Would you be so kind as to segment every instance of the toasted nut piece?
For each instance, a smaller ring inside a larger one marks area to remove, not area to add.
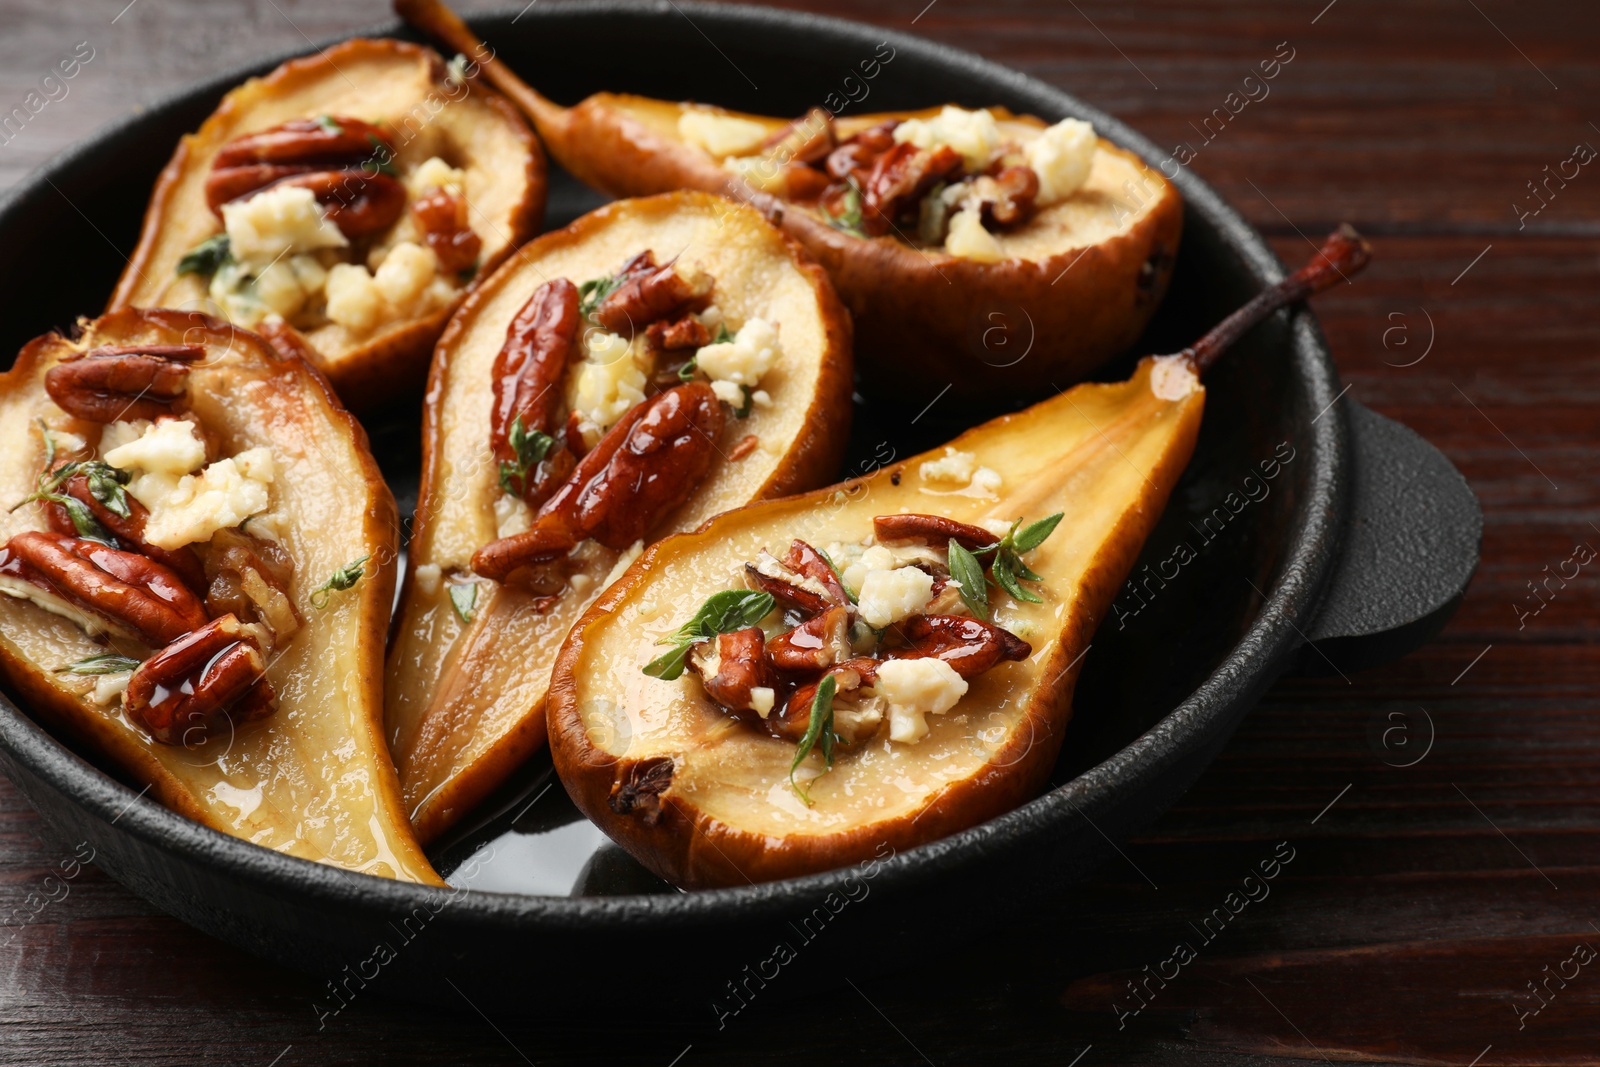
[[[864,181],[879,157],[894,147],[893,132],[899,121],[889,121],[859,132],[830,153],[826,158],[824,169],[830,178],[841,182],[848,177],[855,176],[859,182]]]
[[[774,688],[775,679],[765,654],[765,634],[758,626],[721,634],[696,644],[689,654],[688,664],[700,677],[707,696],[725,709],[746,718],[760,718],[760,712],[752,706],[752,690],[759,688]]]
[[[984,673],[1003,660],[1020,661],[1032,654],[1031,645],[1002,627],[974,618],[948,615],[917,615],[907,620],[900,629],[910,644],[908,648],[891,651],[885,659],[937,658],[945,661],[965,679]]]
[[[404,211],[406,199],[405,187],[396,178],[359,169],[338,171],[315,171],[282,179],[274,185],[300,186],[310,189],[327,217],[347,238],[361,238],[383,231],[395,223]]]
[[[824,108],[814,106],[802,116],[790,122],[766,138],[759,150],[761,155],[782,164],[796,163],[807,164],[819,162],[827,158],[837,145],[836,132],[832,114]]]
[[[238,137],[221,148],[213,159],[214,172],[255,164],[298,166],[311,170],[344,169],[370,160],[383,164],[392,159],[394,147],[388,134],[381,126],[343,115],[315,119],[295,119],[274,127]]]
[[[659,520],[686,500],[708,471],[726,417],[708,384],[690,382],[635,405],[578,464],[571,477],[544,503],[529,530],[480,548],[472,560],[475,572],[498,581],[506,581],[518,568],[553,559],[588,537],[618,551],[641,539]]]
[[[809,728],[812,705],[822,678],[802,685],[792,692],[782,709],[767,718],[764,725],[775,736],[794,741],[802,740]],[[822,677],[832,676],[835,680],[835,700],[875,681],[878,661],[867,657],[857,657],[839,664],[826,672]]]
[[[876,516],[873,520],[875,537],[881,542],[916,541],[943,545],[954,539],[973,552],[993,545],[1001,539],[981,527],[952,520],[941,516],[911,513]]]
[[[150,544],[143,539],[149,511],[136,499],[126,495],[127,517],[120,515],[98,500],[90,491],[87,477],[80,473],[68,479],[59,491],[82,502],[94,516],[118,541],[177,574],[192,591],[202,592],[206,585],[205,571],[198,556],[191,546],[186,545],[174,550],[164,549]],[[64,506],[46,500],[43,504],[47,522],[53,531],[72,537],[76,537],[77,531]]]
[[[359,119],[326,116],[318,119],[299,119],[234,139],[217,153],[205,185],[208,206],[220,217],[223,205],[283,183],[309,187],[329,217],[347,237],[361,237],[392,226],[404,209],[406,193],[399,181],[380,170],[394,159],[394,145],[383,128]]]
[[[562,393],[560,385],[569,364],[576,358],[582,321],[578,289],[569,280],[559,277],[540,286],[507,327],[506,339],[493,364],[490,447],[497,462],[520,466],[520,459],[510,440],[514,426],[520,418],[524,434],[553,434]],[[519,488],[531,506],[537,506],[559,483],[554,476],[572,470],[549,453]]]
[[[202,345],[177,345],[114,346],[95,349],[78,358],[61,362],[45,374],[45,387],[52,400],[67,413],[91,422],[107,423],[121,419],[154,419],[174,412],[187,395],[188,364],[206,356]]]
[[[156,741],[165,744],[199,744],[228,717],[236,725],[268,715],[276,708],[276,696],[264,675],[266,665],[260,648],[233,615],[225,615],[174,641],[144,661],[131,675],[125,695],[125,708],[130,719],[145,728]]]
[[[32,531],[14,536],[0,552],[0,573],[28,581],[46,592],[106,621],[114,632],[136,637],[154,647],[160,647],[206,624],[208,616],[202,603],[171,570],[141,555],[110,548],[96,542],[49,532]]]
[[[832,607],[785,633],[778,635],[766,643],[766,654],[772,665],[782,671],[811,673],[825,670],[851,657],[851,648],[849,639],[850,613],[845,606]]]
[[[838,575],[823,554],[804,540],[794,539],[782,562],[794,572],[804,577],[814,579],[826,588],[834,604],[844,605],[849,603],[849,597]]]
[[[1036,201],[1040,186],[1037,174],[1032,168],[1025,165],[1005,166],[994,179],[981,179],[977,182],[982,222],[1000,229],[1010,229],[1022,226],[1031,220],[1036,212]]]
[[[937,184],[961,169],[964,161],[960,153],[946,144],[930,150],[919,149],[908,142],[896,145],[877,159],[865,182],[861,183],[862,215],[862,230],[872,237],[888,233],[900,217],[919,204],[923,196]]]
[[[475,268],[480,260],[483,239],[471,228],[466,200],[444,189],[436,188],[423,194],[411,206],[412,215],[428,246],[434,252],[442,272],[456,274]]]
[[[712,335],[708,327],[693,315],[686,315],[674,320],[661,320],[651,324],[646,332],[651,348],[658,350],[697,349],[711,343]]]
[[[602,301],[593,316],[596,322],[608,331],[631,339],[635,333],[662,319],[702,310],[710,304],[713,281],[710,276],[698,271],[680,272],[675,261],[651,270],[637,270],[627,275],[624,281]]]
[[[302,626],[303,620],[289,593],[294,573],[294,561],[279,543],[235,529],[225,529],[217,532],[210,540],[204,571],[209,580],[205,604],[214,617],[230,614],[247,623],[254,622],[264,626],[270,635],[272,648],[279,648]]]

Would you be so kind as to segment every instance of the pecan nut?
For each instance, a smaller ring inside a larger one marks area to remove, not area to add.
[[[972,678],[985,672],[1003,661],[1020,661],[1032,654],[1031,644],[1002,627],[974,618],[950,615],[916,615],[906,621],[901,628],[909,647],[890,652],[885,659],[937,658],[945,661],[964,678]]]
[[[595,321],[608,331],[631,339],[635,333],[662,319],[675,318],[702,310],[710,304],[714,280],[707,274],[692,268],[680,268],[675,260],[659,267],[640,265],[640,269],[624,269],[624,280],[599,304],[593,315]]]
[[[1003,168],[994,178],[981,178],[974,182],[974,190],[979,196],[981,222],[993,229],[1013,229],[1024,225],[1032,219],[1037,210],[1036,201],[1040,187],[1038,175],[1030,166],[1014,165]]]
[[[709,470],[726,417],[710,386],[696,382],[675,387],[635,406],[582,458],[571,475],[540,508],[529,530],[489,544],[474,554],[473,567],[479,574],[503,582],[521,567],[553,559],[589,537],[616,551],[630,546],[687,499]]]
[[[920,149],[909,143],[899,143],[877,158],[865,181],[860,183],[862,206],[862,231],[871,236],[880,236],[889,232],[900,218],[918,207],[922,199],[935,185],[960,172],[965,162],[961,154],[946,144],[928,150]]]
[[[808,731],[813,703],[822,680],[831,676],[835,681],[835,701],[843,704],[848,696],[864,686],[870,686],[876,681],[878,661],[867,657],[856,657],[838,664],[814,681],[799,686],[791,693],[781,709],[768,717],[763,723],[769,732],[782,739],[800,742]]]
[[[776,636],[766,643],[766,657],[776,669],[789,672],[822,672],[852,656],[849,638],[850,614],[848,607],[838,606],[829,609],[787,632]]]
[[[761,714],[753,705],[753,690],[760,688],[772,689],[776,683],[765,653],[766,635],[758,626],[717,635],[693,646],[688,658],[688,666],[700,676],[705,693],[724,709],[744,717],[757,717]]]
[[[125,709],[130,719],[144,728],[154,740],[164,744],[197,744],[203,741],[227,718],[237,725],[272,714],[278,699],[264,675],[266,665],[260,647],[233,615],[225,615],[174,641],[144,661],[131,675],[125,695]]]
[[[918,541],[943,545],[954,539],[970,551],[988,548],[1001,539],[981,527],[934,515],[913,513],[880,515],[873,519],[874,534],[880,542]]]
[[[123,419],[153,419],[176,412],[187,397],[189,364],[205,357],[205,348],[198,344],[106,346],[54,365],[45,375],[45,390],[54,402],[67,413],[92,422],[107,423]]]
[[[123,499],[127,515],[119,514],[93,494],[86,474],[78,473],[68,478],[60,487],[60,493],[74,498],[86,506],[94,517],[121,544],[176,573],[192,591],[202,591],[205,587],[205,571],[198,556],[190,545],[168,550],[148,543],[143,537],[149,512],[138,500],[126,494]],[[72,537],[77,535],[77,528],[62,504],[45,500],[44,507],[47,523],[53,531]]]
[[[582,317],[578,290],[568,279],[559,278],[541,285],[509,324],[505,341],[493,364],[490,448],[501,469],[521,473],[508,476],[506,484],[518,490],[530,505],[538,506],[572,469],[571,457],[562,457],[562,449],[547,450],[530,469],[527,442],[538,434],[552,435],[563,393],[559,387],[569,365],[577,356]],[[521,433],[522,449],[518,447],[517,434]]]
[[[458,274],[475,268],[481,256],[482,239],[470,226],[466,200],[442,188],[434,188],[421,195],[411,206],[412,215],[428,246],[435,254],[442,272]]]
[[[213,534],[203,571],[209,582],[204,603],[215,618],[229,613],[241,620],[262,625],[270,638],[270,647],[279,648],[301,627],[303,620],[289,593],[294,573],[294,561],[279,543],[235,529],[222,529]]]
[[[758,554],[756,561],[745,566],[746,579],[752,588],[767,592],[786,605],[808,615],[820,614],[832,607],[849,604],[849,598],[838,577],[821,553],[804,541],[796,539],[781,561],[764,551]]]
[[[318,119],[299,119],[234,139],[218,151],[204,185],[209,208],[220,217],[222,206],[282,183],[308,186],[328,215],[347,237],[361,237],[388,227],[399,218],[405,203],[405,189],[397,179],[381,171],[394,157],[394,143],[381,127],[358,119],[326,116]]]
[[[141,555],[113,548],[91,541],[51,532],[32,531],[13,536],[0,553],[0,575],[28,582],[48,596],[102,620],[111,632],[135,638],[153,647],[161,647],[206,624],[208,616],[199,598],[169,569]]]

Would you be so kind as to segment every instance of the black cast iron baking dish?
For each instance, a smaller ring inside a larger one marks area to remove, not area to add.
[[[1352,670],[1403,654],[1433,635],[1454,609],[1476,564],[1481,521],[1473,495],[1446,459],[1415,435],[1343,396],[1325,342],[1310,312],[1281,313],[1249,336],[1213,375],[1201,446],[1135,571],[1145,595],[1126,594],[1094,640],[1051,791],[1018,811],[872,866],[771,884],[681,895],[647,877],[612,847],[590,857],[571,896],[435,891],[352,874],[266,851],[179,818],[53,739],[9,700],[0,698],[0,765],[65,840],[89,840],[108,872],[174,915],[250,951],[318,974],[347,993],[376,980],[394,994],[433,998],[446,977],[477,999],[513,1000],[523,1011],[614,988],[621,973],[648,959],[653,1001],[700,1002],[709,1024],[748,964],[771,956],[775,942],[807,943],[826,918],[827,951],[800,954],[858,975],[882,959],[904,963],[931,923],[949,937],[959,926],[940,917],[980,910],[989,932],[1100,863],[1113,839],[1148,823],[1194,781],[1268,685],[1286,669]],[[708,101],[770,114],[796,114],[837,90],[873,110],[941,103],[998,104],[1051,119],[1079,115],[1157,166],[1166,154],[1126,126],[1053,88],[973,56],[911,37],[838,20],[734,6],[600,3],[531,6],[473,20],[474,28],[528,79],[563,103],[602,88]],[[148,191],[178,137],[198,125],[226,89],[288,57],[279,55],[183,92],[89,141],[47,166],[0,204],[0,289],[9,295],[0,352],[99,309],[133,244]],[[1187,203],[1183,244],[1169,297],[1136,352],[1177,350],[1283,271],[1263,240],[1191,172],[1175,177]],[[447,873],[485,840],[513,841],[577,817],[558,790],[541,800],[549,762],[538,762],[434,856]],[[890,446],[903,457],[978,420],[951,399],[918,421],[869,396],[858,411],[852,467]],[[406,511],[416,486],[417,415],[400,410],[371,422],[375,447]],[[1202,523],[1265,460],[1289,455],[1276,479],[1218,532]],[[553,175],[549,223],[558,226],[599,200],[559,172]],[[894,59],[866,82],[857,65],[891,44]],[[1174,573],[1172,551],[1187,540],[1200,558]],[[417,39],[394,23],[370,32]]]

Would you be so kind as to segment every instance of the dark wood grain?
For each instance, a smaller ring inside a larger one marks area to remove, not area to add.
[[[622,1004],[606,1021],[485,1019],[464,1003],[427,1011],[363,1001],[318,1031],[313,980],[264,965],[164,917],[89,866],[57,882],[74,844],[51,839],[12,788],[0,780],[0,1060],[29,1064],[681,1063],[1028,1063],[1244,1065],[1291,1060],[1473,1064],[1600,1063],[1600,963],[1584,967],[1535,1015],[1529,990],[1583,943],[1600,946],[1600,572],[1590,566],[1533,617],[1527,587],[1584,541],[1600,548],[1600,172],[1586,170],[1522,225],[1528,187],[1582,141],[1600,145],[1600,8],[1542,0],[1143,2],[818,2],[795,5],[874,21],[975,50],[1062,86],[1140,127],[1160,144],[1198,147],[1192,166],[1267,234],[1286,261],[1304,258],[1304,238],[1347,218],[1375,238],[1379,258],[1359,284],[1330,293],[1318,308],[1352,395],[1422,432],[1460,466],[1485,506],[1484,562],[1459,613],[1439,641],[1402,661],[1350,679],[1288,680],[1276,686],[1199,784],[1116,861],[1023,929],[1003,928],[935,973],[891,975],[823,1000],[756,1003],[718,1035],[635,1022]],[[182,84],[255,56],[382,20],[386,10],[372,0],[256,0],[240,4],[6,1],[0,44],[0,111],[20,102],[48,65],[88,40],[96,54],[69,89],[0,150],[0,188],[111,120]],[[1295,54],[1270,87],[1203,144],[1195,129],[1283,41]],[[1295,853],[1260,898],[1199,931],[1282,841]],[[1164,987],[1149,983],[1137,1015],[1132,991],[1184,941],[1195,955]]]

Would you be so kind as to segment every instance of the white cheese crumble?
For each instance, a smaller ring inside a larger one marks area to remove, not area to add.
[[[951,483],[964,485],[970,482],[976,467],[976,457],[974,453],[960,451],[952,447],[945,447],[943,456],[937,459],[923,462],[919,466],[919,474],[926,481]]]
[[[753,388],[781,357],[782,353],[777,328],[765,319],[757,317],[747,320],[730,341],[705,346],[698,349],[695,356],[696,364],[714,383],[721,381]]]
[[[1036,202],[1040,207],[1051,205],[1067,198],[1080,189],[1090,176],[1098,139],[1092,124],[1076,119],[1065,119],[1045,129],[1035,138],[1024,145],[1024,153],[1027,163],[1035,172],[1040,183]]]
[[[583,421],[591,423],[603,431],[616,423],[632,407],[643,400],[646,375],[635,357],[632,346],[626,339],[603,330],[595,330],[586,339],[587,357],[570,376],[569,406]]]
[[[438,276],[438,261],[431,249],[405,240],[389,250],[373,273],[361,264],[336,263],[325,275],[326,317],[356,333],[366,333],[383,321],[415,317],[426,314],[447,303],[455,294],[454,288]]]
[[[439,157],[433,155],[405,176],[404,181],[411,198],[418,198],[434,188],[440,188],[459,197],[464,194],[466,174],[463,170],[452,167]]]
[[[970,111],[947,104],[933,119],[908,119],[895,128],[893,135],[895,142],[912,144],[926,151],[940,145],[948,145],[964,157],[968,171],[983,170],[1000,144],[1000,134],[994,115],[986,109]]]
[[[312,191],[304,186],[278,185],[248,198],[223,205],[222,213],[231,253],[239,260],[271,261],[287,253],[347,247],[349,243],[338,227],[326,218]]]
[[[879,664],[874,690],[889,702],[890,741],[914,744],[928,734],[926,714],[942,714],[955,706],[968,690],[968,684],[951,665],[939,658],[891,659]]]
[[[745,155],[757,149],[767,136],[767,128],[762,124],[749,120],[699,109],[690,109],[683,112],[678,119],[678,134],[684,140],[719,158]]]
[[[752,687],[750,691],[750,706],[763,720],[768,717],[774,705],[776,693],[774,689],[769,687]]]
[[[858,607],[863,619],[875,629],[882,629],[911,615],[921,612],[932,599],[932,576],[915,567],[900,567],[892,570],[876,569],[867,571],[859,589]]]
[[[892,570],[900,566],[900,561],[892,551],[884,546],[872,545],[864,549],[857,545],[845,545],[831,544],[827,550],[829,557],[836,561],[846,561],[840,576],[845,585],[859,592],[868,573],[877,570]]]
[[[236,526],[250,516],[265,511],[270,505],[270,487],[275,475],[273,458],[267,448],[257,447],[211,464],[198,473],[178,476],[169,473],[147,472],[136,475],[128,485],[128,492],[149,510],[144,539],[157,547],[170,550],[189,544],[206,542],[219,530]]]
[[[417,588],[426,595],[431,596],[436,595],[440,589],[442,577],[442,568],[436,564],[423,564],[415,567],[413,571],[413,579]]]
[[[153,423],[145,423],[136,437],[128,438],[130,423],[118,422],[106,426],[105,436],[122,443],[103,442],[103,458],[106,463],[118,468],[170,475],[190,474],[204,465],[206,457],[205,445],[193,423],[185,419],[163,419]]]
[[[969,207],[960,210],[951,216],[944,249],[950,255],[981,262],[998,262],[1006,257],[999,240],[983,226],[979,210]]]
[[[525,531],[531,527],[533,516],[532,510],[522,498],[506,493],[496,491],[493,504],[496,526],[496,537],[502,539]]]

